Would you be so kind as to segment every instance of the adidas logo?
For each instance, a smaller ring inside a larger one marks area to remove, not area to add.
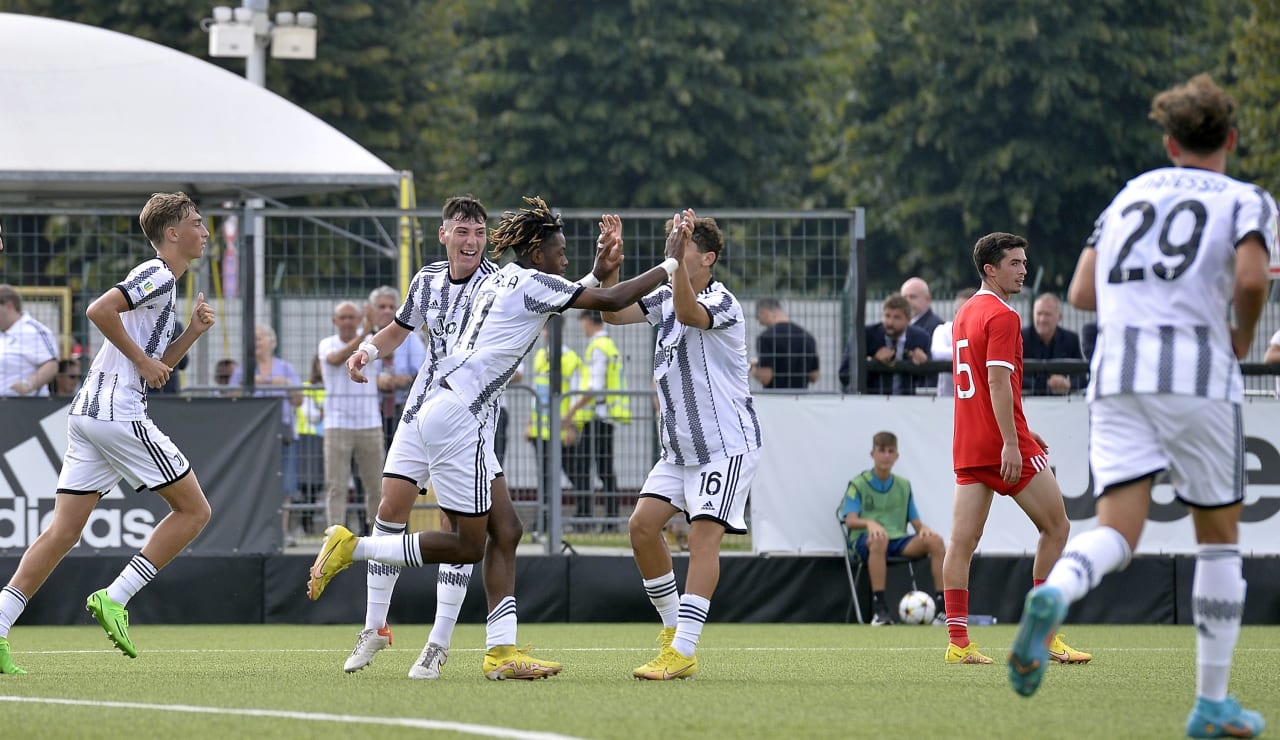
[[[715,511],[715,506],[709,501],[704,503],[704,504],[701,508],[702,511]]]
[[[65,405],[41,418],[31,418],[17,415],[7,422],[6,434],[0,436],[10,448],[0,450],[0,457],[12,473],[13,487],[5,476],[0,475],[0,548],[26,549],[33,542],[47,523],[53,507],[62,457],[67,449],[66,421],[70,405]],[[126,500],[118,484],[101,501],[91,515],[78,543],[96,549],[135,547],[145,542],[158,522],[158,517],[146,508],[137,507]],[[13,439],[22,439],[14,446]]]

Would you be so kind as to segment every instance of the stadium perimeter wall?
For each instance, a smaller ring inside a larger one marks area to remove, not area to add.
[[[355,624],[364,621],[365,573],[359,562],[332,582],[319,602],[309,602],[304,591],[310,556],[183,557],[176,560],[129,605],[133,625],[238,623]],[[842,559],[831,557],[784,557],[730,556],[722,557],[722,576],[709,620],[716,622],[808,623],[846,621],[850,600]],[[517,559],[517,591],[522,621],[565,623],[643,622],[656,620],[631,558],[614,556],[531,556]],[[1126,571],[1108,577],[1099,588],[1073,607],[1067,621],[1074,623],[1190,624],[1193,556],[1138,556]],[[110,582],[128,562],[127,556],[72,557],[54,572],[47,584],[30,602],[18,625],[80,625],[89,620],[83,606],[86,595]],[[985,556],[974,560],[971,582],[971,613],[994,615],[1000,623],[1017,621],[1031,578],[1031,557]],[[1280,624],[1280,557],[1245,558],[1244,575],[1250,585],[1244,620],[1247,624]],[[394,624],[426,624],[434,619],[435,567],[403,571],[389,618]],[[464,604],[461,622],[483,623],[487,608],[478,574]],[[890,569],[889,595],[895,601],[909,588],[904,568]],[[15,556],[0,558],[0,581],[7,581],[19,562]],[[927,565],[916,569],[919,587],[932,591]],[[677,578],[683,582],[687,558],[675,558]],[[865,575],[861,582],[863,606],[870,602]]]

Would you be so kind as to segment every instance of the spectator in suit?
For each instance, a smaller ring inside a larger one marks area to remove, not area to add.
[[[760,298],[756,304],[756,315],[759,323],[766,328],[757,338],[757,357],[751,361],[750,374],[766,389],[807,389],[809,385],[817,381],[819,370],[819,360],[814,337],[802,327],[790,321],[777,298]]]
[[[1033,323],[1023,328],[1024,359],[1033,360],[1072,359],[1083,360],[1080,339],[1075,332],[1061,327],[1062,311],[1060,300],[1052,293],[1043,293],[1033,303]],[[1031,395],[1062,395],[1084,388],[1087,380],[1087,374],[1029,373],[1024,374],[1023,391]]]
[[[935,314],[931,308],[932,297],[928,283],[920,277],[911,277],[902,284],[900,292],[907,300],[911,307],[910,324],[922,329],[931,337],[936,328],[943,323],[943,319]]]
[[[930,359],[931,336],[922,329],[909,323],[910,304],[901,294],[895,293],[886,298],[882,305],[882,318],[880,322],[867,325],[864,332],[865,351],[868,363],[867,381],[863,393],[889,395],[913,395],[916,388],[928,386],[926,376],[892,372],[897,367],[922,364]],[[838,373],[843,386],[849,386],[853,380],[848,361],[849,352],[847,348]]]

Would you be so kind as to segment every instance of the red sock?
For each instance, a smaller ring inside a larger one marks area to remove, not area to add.
[[[945,589],[943,593],[947,626],[950,642],[961,648],[968,646],[969,642],[967,623],[969,612],[969,593],[967,589]]]
[[[1033,588],[1041,585],[1046,582],[1047,579],[1043,578],[1033,578]]]

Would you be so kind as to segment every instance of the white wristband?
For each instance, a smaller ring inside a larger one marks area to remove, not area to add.
[[[360,344],[357,351],[362,351],[367,354],[370,362],[375,361],[379,355],[379,349],[375,344],[368,342]]]
[[[676,258],[672,257],[668,257],[661,263],[659,265],[662,269],[666,271],[668,275],[668,280],[672,277],[679,264]]]
[[[591,272],[579,280],[577,283],[587,288],[594,288],[600,286],[600,280]]]

